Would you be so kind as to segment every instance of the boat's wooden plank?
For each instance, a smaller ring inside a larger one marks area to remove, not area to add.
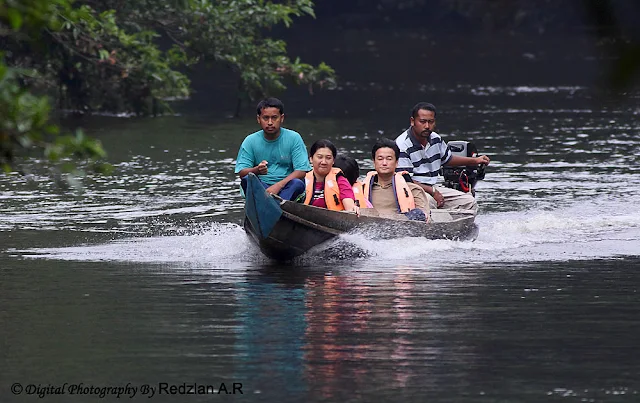
[[[303,218],[290,213],[286,211],[283,211],[283,215],[289,219],[296,222],[319,231],[328,233],[334,235],[338,235],[342,232],[332,228],[328,227],[306,220]]]

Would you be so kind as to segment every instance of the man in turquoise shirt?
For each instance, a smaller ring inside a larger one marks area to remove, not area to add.
[[[246,192],[246,176],[250,173],[256,174],[268,193],[278,195],[287,201],[295,198],[305,190],[304,176],[311,168],[307,154],[306,147],[299,133],[281,127],[284,120],[284,104],[276,98],[266,98],[257,104],[257,121],[263,129],[247,136],[241,145],[236,162],[235,171],[241,179],[241,186]]]

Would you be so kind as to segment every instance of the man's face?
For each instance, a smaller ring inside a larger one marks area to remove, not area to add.
[[[418,139],[429,139],[430,135],[435,129],[435,115],[433,111],[421,109],[417,112],[417,116],[410,119],[411,124],[414,133]]]
[[[396,158],[395,151],[391,148],[387,147],[383,147],[376,150],[374,161],[374,167],[378,174],[386,175],[394,173],[397,166],[398,162]]]
[[[280,114],[279,108],[273,107],[267,107],[262,109],[261,114],[257,116],[258,122],[266,134],[273,135],[279,132],[281,126],[284,119],[284,114]]]

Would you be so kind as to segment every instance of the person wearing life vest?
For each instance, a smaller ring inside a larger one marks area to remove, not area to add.
[[[304,204],[325,208],[336,211],[352,211],[359,214],[359,207],[355,204],[353,191],[351,185],[339,168],[333,168],[334,162],[337,152],[335,145],[328,140],[318,140],[311,147],[309,153],[309,159],[313,169],[306,174],[305,179],[305,197]]]
[[[355,199],[354,199],[357,206],[361,208],[373,208],[372,204],[364,197],[364,183],[357,180],[359,179],[360,173],[358,162],[352,157],[343,155],[339,155],[335,158],[334,167],[340,168],[352,187]]]
[[[410,177],[400,172],[396,172],[400,151],[395,142],[389,139],[384,138],[377,141],[372,150],[375,170],[368,173],[364,184],[363,194],[365,198],[370,201],[373,206],[379,213],[388,214],[403,214],[412,220],[429,221],[430,213],[429,201],[424,190],[418,185],[412,183]]]
[[[369,200],[366,197],[364,193],[364,188],[365,184],[359,181],[355,181],[352,185],[352,189],[354,193],[356,205],[363,206],[360,208],[373,208],[373,206]]]

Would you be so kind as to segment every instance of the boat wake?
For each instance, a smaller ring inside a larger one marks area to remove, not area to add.
[[[190,264],[199,266],[203,265],[217,267],[236,265],[243,265],[263,259],[258,250],[253,250],[243,229],[235,224],[213,223],[210,227],[206,228],[199,227],[190,234],[180,235],[127,238],[96,245],[82,245],[70,247],[54,248],[35,248],[24,250],[14,250],[8,252],[25,258],[82,261],[99,261],[152,263],[165,264]]]
[[[482,214],[475,219],[480,229],[477,241],[430,240],[419,238],[402,238],[390,240],[377,240],[376,234],[348,234],[341,237],[341,241],[354,245],[358,255],[387,262],[425,262],[441,264],[508,262],[554,261],[614,258],[624,256],[640,256],[640,209],[622,211],[608,207],[605,202],[588,206],[576,205],[556,210],[546,211],[505,212]]]
[[[335,240],[312,250],[293,263],[304,265],[315,265],[339,261],[360,261],[375,265],[402,264],[438,266],[500,262],[560,261],[640,256],[640,203],[629,203],[626,210],[619,209],[620,201],[605,198],[569,205],[555,210],[546,208],[524,211],[481,213],[475,220],[481,230],[476,241],[432,240],[414,237],[381,240],[381,235],[374,232],[341,235]],[[202,267],[248,267],[269,262],[250,241],[242,228],[237,224],[214,223],[208,227],[194,229],[192,233],[180,235],[128,238],[95,245],[83,245],[59,248],[38,248],[6,251],[10,254],[27,258],[84,261],[119,261],[166,264],[178,264]]]

